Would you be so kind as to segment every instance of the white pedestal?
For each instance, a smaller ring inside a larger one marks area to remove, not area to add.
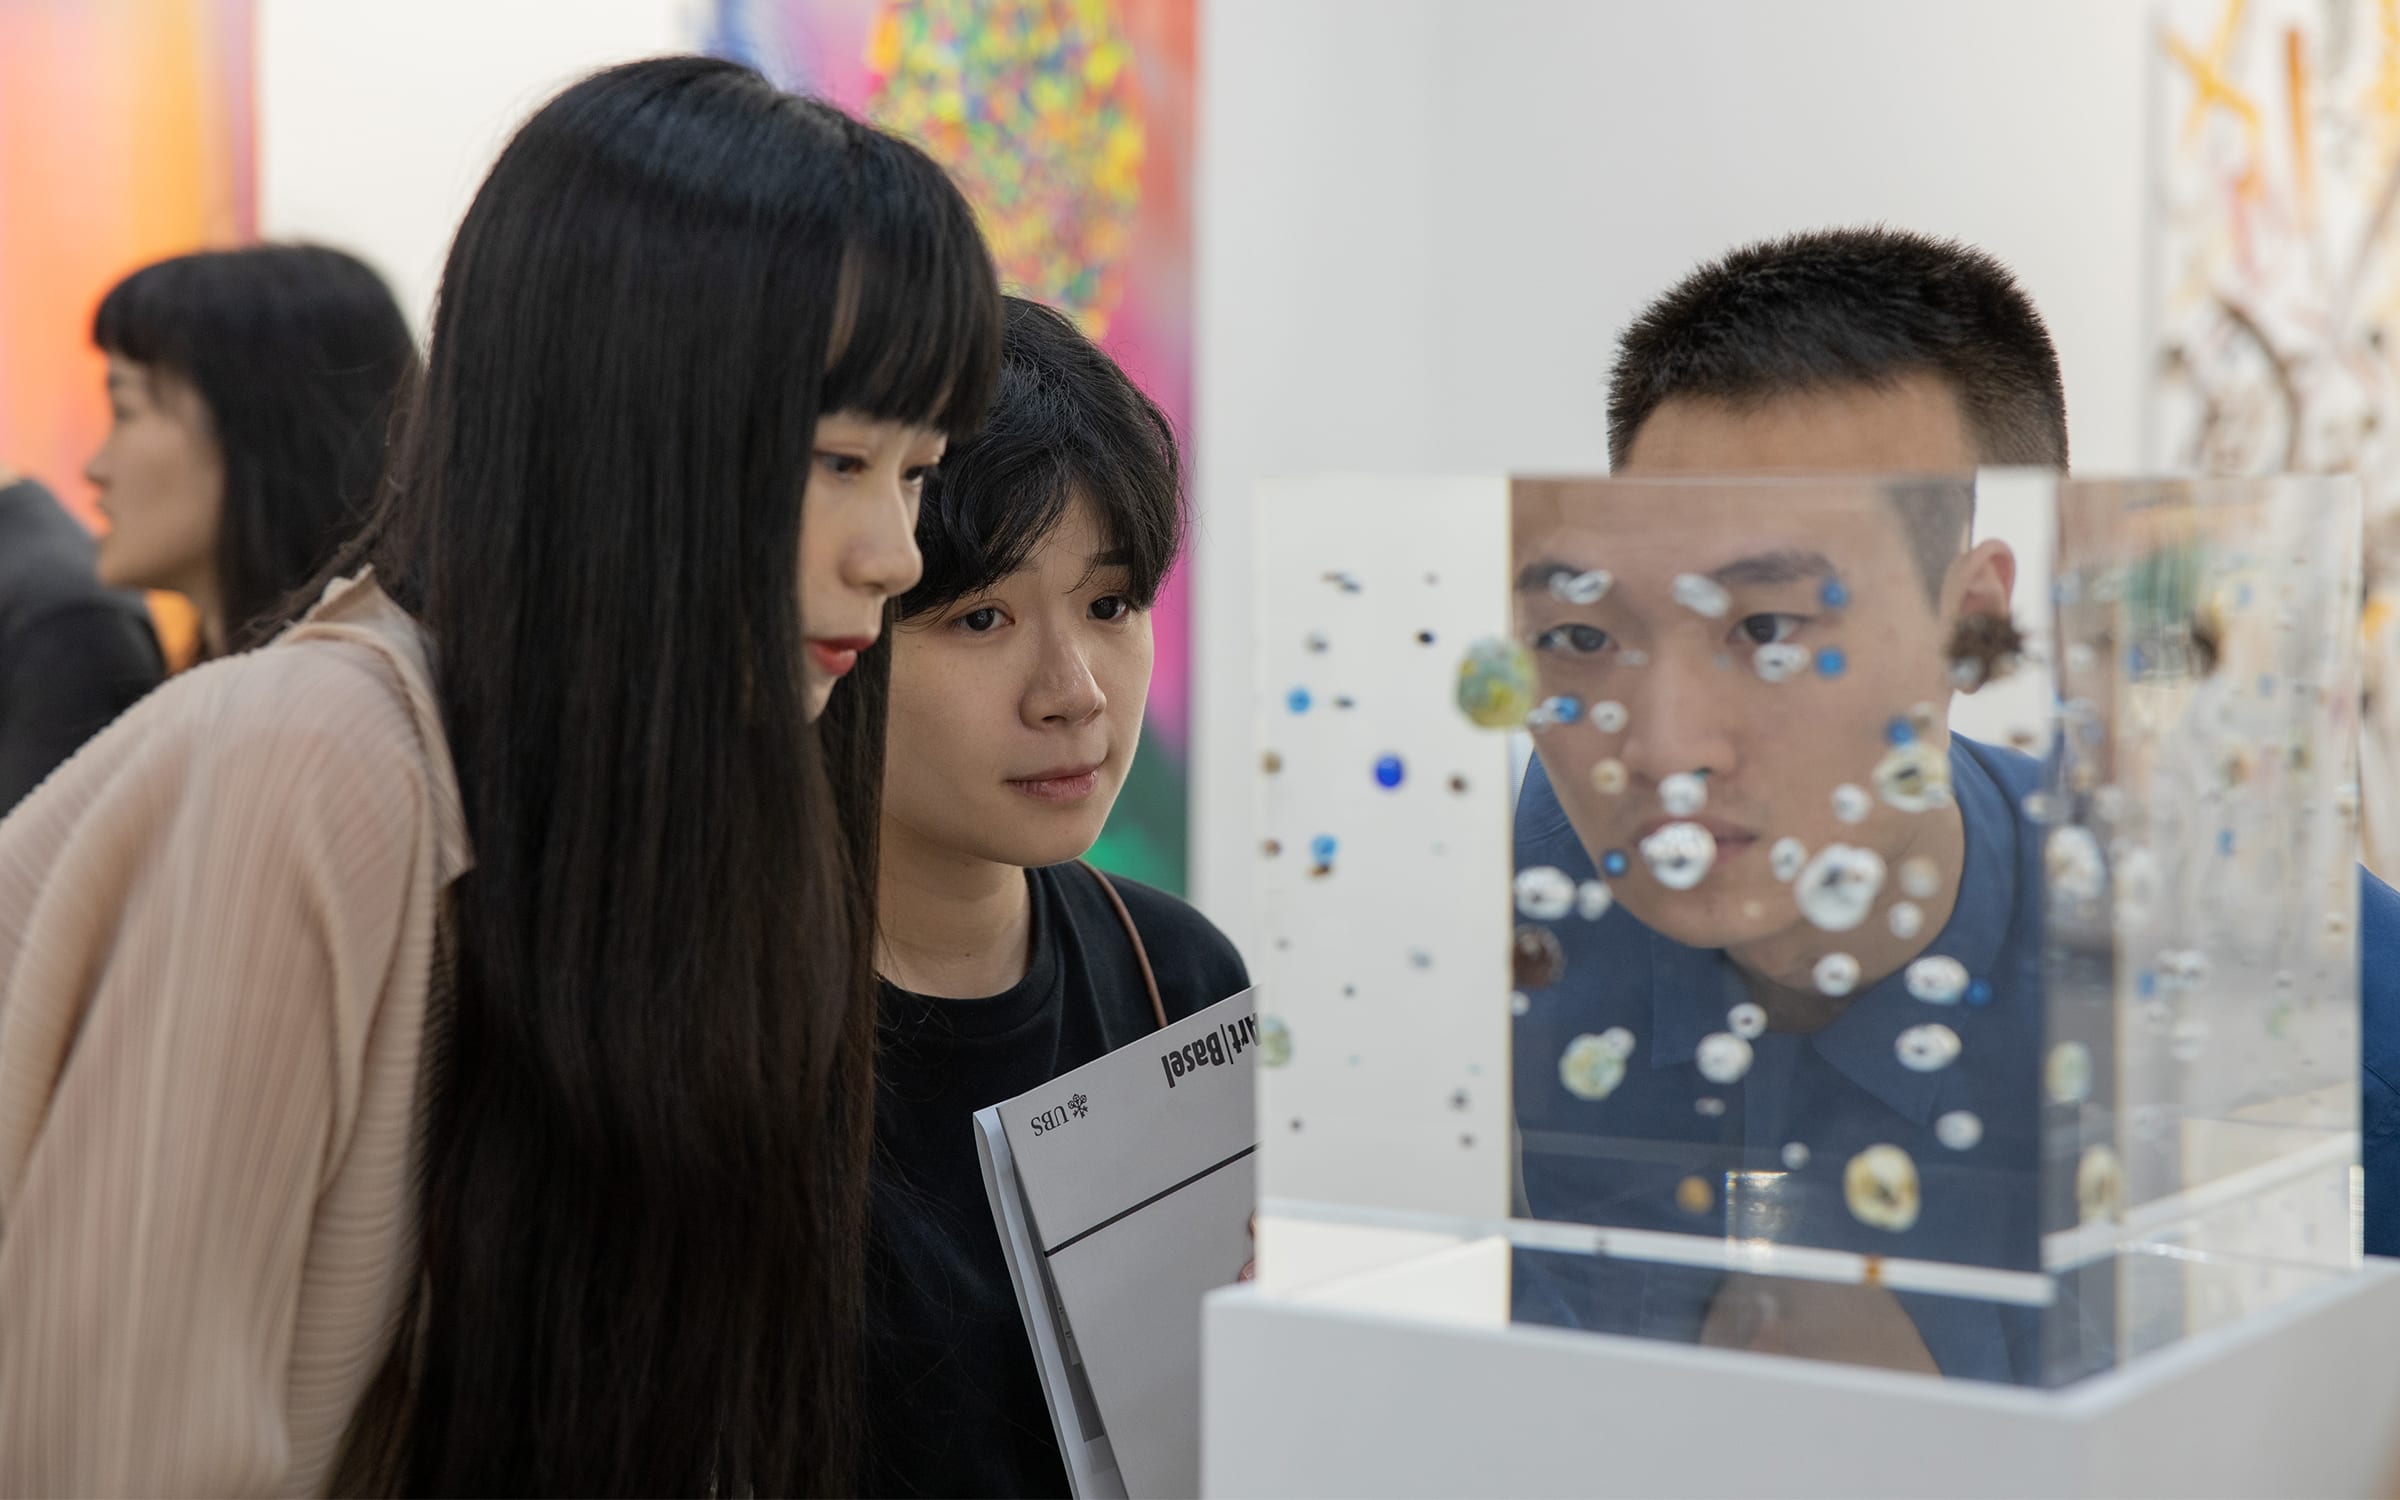
[[[2392,1495],[2400,1481],[2400,1262],[2378,1262],[2257,1316],[2057,1393],[1506,1324],[1506,1243],[1470,1243],[1293,1293],[1242,1286],[1211,1295],[1204,1314],[1203,1493],[1212,1496],[2303,1496]]]

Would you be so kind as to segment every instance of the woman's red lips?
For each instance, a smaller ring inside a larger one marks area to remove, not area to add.
[[[810,638],[807,643],[810,658],[818,668],[830,676],[839,677],[848,673],[855,665],[859,654],[873,647],[875,637]]]

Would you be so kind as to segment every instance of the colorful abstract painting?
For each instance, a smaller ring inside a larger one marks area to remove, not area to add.
[[[89,346],[90,318],[105,289],[131,269],[161,256],[247,239],[254,221],[252,0],[7,0],[0,4],[0,461],[41,480],[88,521],[97,521],[81,471],[107,424],[102,357]],[[189,617],[161,611],[172,648]]]
[[[2400,507],[2400,143],[2400,0],[2184,0],[2161,12],[2156,121],[2158,345],[2154,458],[2169,465],[2223,473],[2358,472],[2366,479],[2371,516]]]
[[[715,0],[702,43],[713,52],[751,62],[787,86],[816,93],[914,139],[950,169],[975,204],[1008,289],[1069,311],[1166,411],[1191,451],[1190,195],[1195,63],[1194,0]],[[1168,584],[1155,611],[1156,661],[1140,754],[1093,859],[1108,869],[1178,892],[1185,884],[1189,735],[1189,595],[1181,571]]]

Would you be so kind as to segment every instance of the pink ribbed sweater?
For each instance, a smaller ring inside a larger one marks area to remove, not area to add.
[[[415,1274],[412,1157],[439,897],[471,858],[421,632],[367,576],[335,585],[308,620],[262,650],[185,673],[126,714],[0,824],[0,1490],[11,1494],[306,1493],[324,1488],[352,1411],[390,1346],[403,1292]]]

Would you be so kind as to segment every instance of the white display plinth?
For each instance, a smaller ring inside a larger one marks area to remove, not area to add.
[[[2309,1496],[2392,1495],[2400,1481],[2400,1262],[2372,1261],[2264,1312],[2054,1393],[1506,1323],[1509,1246],[1493,1238],[1294,1291],[1241,1286],[1211,1296],[1205,1314],[1203,1493],[1212,1496]]]

